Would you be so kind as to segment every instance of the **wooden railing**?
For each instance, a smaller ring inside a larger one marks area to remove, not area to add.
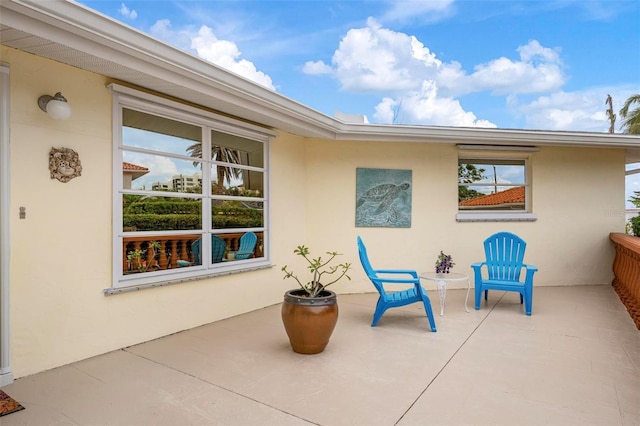
[[[138,270],[138,264],[132,264],[126,256],[134,250],[141,250],[146,253],[146,257],[139,262],[143,263],[142,267],[147,271],[176,268],[179,260],[193,262],[194,260],[191,246],[194,241],[200,238],[200,234],[184,234],[186,235],[161,237],[125,237],[123,240],[123,247],[122,251],[123,261],[123,272],[134,272]],[[244,233],[226,233],[222,234],[216,234],[224,240],[229,251],[236,251],[239,247],[239,241]],[[250,257],[263,257],[263,232],[256,232],[258,239],[253,255]],[[150,241],[157,241],[159,246],[154,259],[151,250],[148,250]]]
[[[611,233],[610,238],[614,243],[616,252],[613,265],[614,278],[612,284],[620,299],[627,309],[637,328],[640,329],[640,237],[636,237],[621,233]]]

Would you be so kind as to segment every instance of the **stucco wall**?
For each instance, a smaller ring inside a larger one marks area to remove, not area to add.
[[[453,144],[339,142],[307,139],[283,133],[272,140],[270,163],[272,254],[274,268],[106,297],[101,292],[111,286],[112,204],[112,164],[111,95],[104,77],[2,47],[2,60],[11,66],[11,365],[17,378],[85,358],[281,302],[283,292],[294,284],[283,280],[280,269],[285,262],[299,270],[305,266],[290,254],[298,243],[310,246],[314,255],[333,249],[342,252],[354,265],[351,282],[344,281],[333,288],[340,293],[373,291],[358,263],[355,239],[360,234],[366,241],[375,267],[403,267],[429,271],[440,249],[454,255],[458,271],[470,273],[469,264],[482,258],[481,241],[492,232],[506,229],[519,234],[529,242],[527,261],[541,267],[535,285],[609,284],[613,252],[606,236],[624,230],[624,199],[624,154],[621,150],[544,148],[533,157],[533,199],[537,223],[459,223],[455,221],[457,152]],[[411,228],[355,228],[355,173],[356,167],[413,169],[413,211]],[[67,147],[78,151],[83,167],[82,176],[65,184],[49,178],[48,154],[51,147]],[[36,106],[38,96],[63,91],[74,111],[71,119],[60,122],[52,120]],[[283,328],[276,327],[273,339],[286,339]],[[19,207],[26,207],[26,219],[18,219]]]
[[[100,76],[2,47],[2,60],[10,65],[11,99],[11,349],[12,367],[16,378],[113,350],[281,302],[283,293],[291,284],[283,280],[279,267],[107,297],[101,291],[111,286],[112,204],[112,177],[111,92],[104,86],[109,82]],[[278,237],[271,242],[275,263],[284,263],[290,258],[288,254],[305,235],[304,206],[304,151],[299,139],[286,135],[272,143],[271,179],[273,190],[272,230]],[[65,184],[49,178],[48,157],[51,147],[67,147],[78,151],[83,167],[82,175]],[[66,121],[54,121],[38,108],[36,101],[43,94],[52,94],[61,90],[73,109],[73,117]],[[26,219],[18,219],[20,206],[26,207]],[[284,329],[277,329],[273,334],[286,340]]]
[[[313,245],[344,251],[356,263],[355,235],[361,235],[367,247],[372,262],[376,268],[407,268],[430,271],[440,250],[453,255],[456,265],[454,271],[472,274],[470,264],[483,259],[482,241],[492,233],[505,230],[518,234],[528,242],[526,261],[539,267],[534,284],[542,286],[565,285],[610,284],[613,277],[612,271],[613,249],[608,239],[609,232],[624,232],[624,151],[614,149],[577,149],[545,147],[532,154],[531,163],[532,171],[533,211],[539,218],[534,222],[456,222],[458,149],[452,144],[343,142],[314,140],[306,145],[307,182],[314,188],[314,197],[307,199],[307,225]],[[357,167],[399,169],[412,169],[412,228],[355,228],[355,191]],[[353,281],[347,284],[337,284],[335,289],[344,292],[370,291],[371,287],[358,265],[353,272]],[[424,283],[428,289],[435,289],[434,283]]]

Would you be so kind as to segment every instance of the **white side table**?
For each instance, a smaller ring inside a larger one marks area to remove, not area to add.
[[[438,274],[434,272],[424,272],[419,275],[420,278],[427,280],[436,282],[439,295],[441,311],[440,315],[443,316],[446,296],[447,284],[449,282],[457,282],[466,281],[468,286],[465,301],[465,311],[469,312],[467,305],[470,288],[470,281],[468,275],[459,273]]]

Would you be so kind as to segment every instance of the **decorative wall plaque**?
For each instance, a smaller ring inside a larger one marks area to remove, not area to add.
[[[81,175],[82,168],[78,153],[72,149],[68,148],[51,148],[49,155],[49,166],[51,179],[57,179],[61,182],[65,183],[76,177]]]
[[[411,227],[411,213],[412,201],[411,194],[412,170],[377,169],[357,168],[356,173],[356,227]]]

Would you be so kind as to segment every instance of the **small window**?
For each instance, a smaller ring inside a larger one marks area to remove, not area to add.
[[[528,158],[486,158],[460,157],[458,164],[458,220],[532,220],[536,219],[531,214]]]

